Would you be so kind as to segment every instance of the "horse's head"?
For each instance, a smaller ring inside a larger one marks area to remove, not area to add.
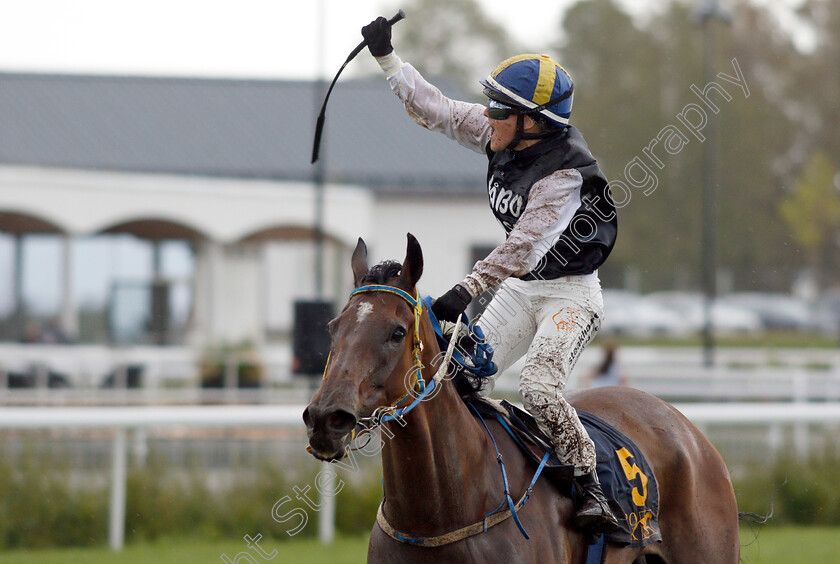
[[[412,373],[418,351],[415,339],[419,332],[419,311],[404,296],[387,291],[356,291],[339,315],[329,323],[331,342],[330,355],[322,384],[303,414],[312,454],[321,460],[336,460],[343,457],[352,438],[352,432],[362,418],[369,417],[380,407],[393,405],[407,394],[406,375]],[[387,261],[368,269],[366,246],[360,238],[352,257],[351,264],[356,288],[378,285],[396,288],[419,300],[415,286],[422,273],[423,261],[420,245],[412,235],[408,234],[407,254],[402,265],[394,261]]]

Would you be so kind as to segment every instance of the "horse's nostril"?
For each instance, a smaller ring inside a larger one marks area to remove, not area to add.
[[[338,409],[326,410],[320,409],[316,406],[309,405],[304,411],[303,416],[303,420],[310,434],[314,432],[322,432],[336,433],[342,435],[350,432],[355,426],[357,422],[356,416],[348,410]]]
[[[336,410],[330,414],[327,420],[327,427],[335,431],[344,432],[348,432],[355,427],[357,420],[353,414],[343,410]]]

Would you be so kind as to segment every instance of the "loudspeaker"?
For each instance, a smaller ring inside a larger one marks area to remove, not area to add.
[[[163,345],[167,344],[167,338],[170,322],[170,287],[169,283],[162,281],[156,281],[152,283],[151,292],[151,316],[149,322],[149,330],[154,343],[159,345]]]
[[[294,306],[293,351],[293,362],[292,369],[293,373],[312,376],[321,376],[325,368],[330,346],[330,339],[327,327],[328,322],[334,317],[334,306],[332,302],[324,301],[295,301]]]

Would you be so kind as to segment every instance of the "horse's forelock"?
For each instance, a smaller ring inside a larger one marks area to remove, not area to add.
[[[362,284],[387,284],[399,276],[402,269],[402,264],[397,261],[391,260],[387,260],[379,263],[370,268],[368,272],[364,276],[361,281]]]

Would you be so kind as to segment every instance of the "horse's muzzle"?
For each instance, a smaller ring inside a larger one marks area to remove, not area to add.
[[[307,434],[309,439],[310,453],[320,460],[332,461],[342,459],[351,441],[351,433],[358,421],[356,415],[345,409],[329,407],[323,408],[314,404],[310,404],[303,413],[303,419],[307,429]]]

